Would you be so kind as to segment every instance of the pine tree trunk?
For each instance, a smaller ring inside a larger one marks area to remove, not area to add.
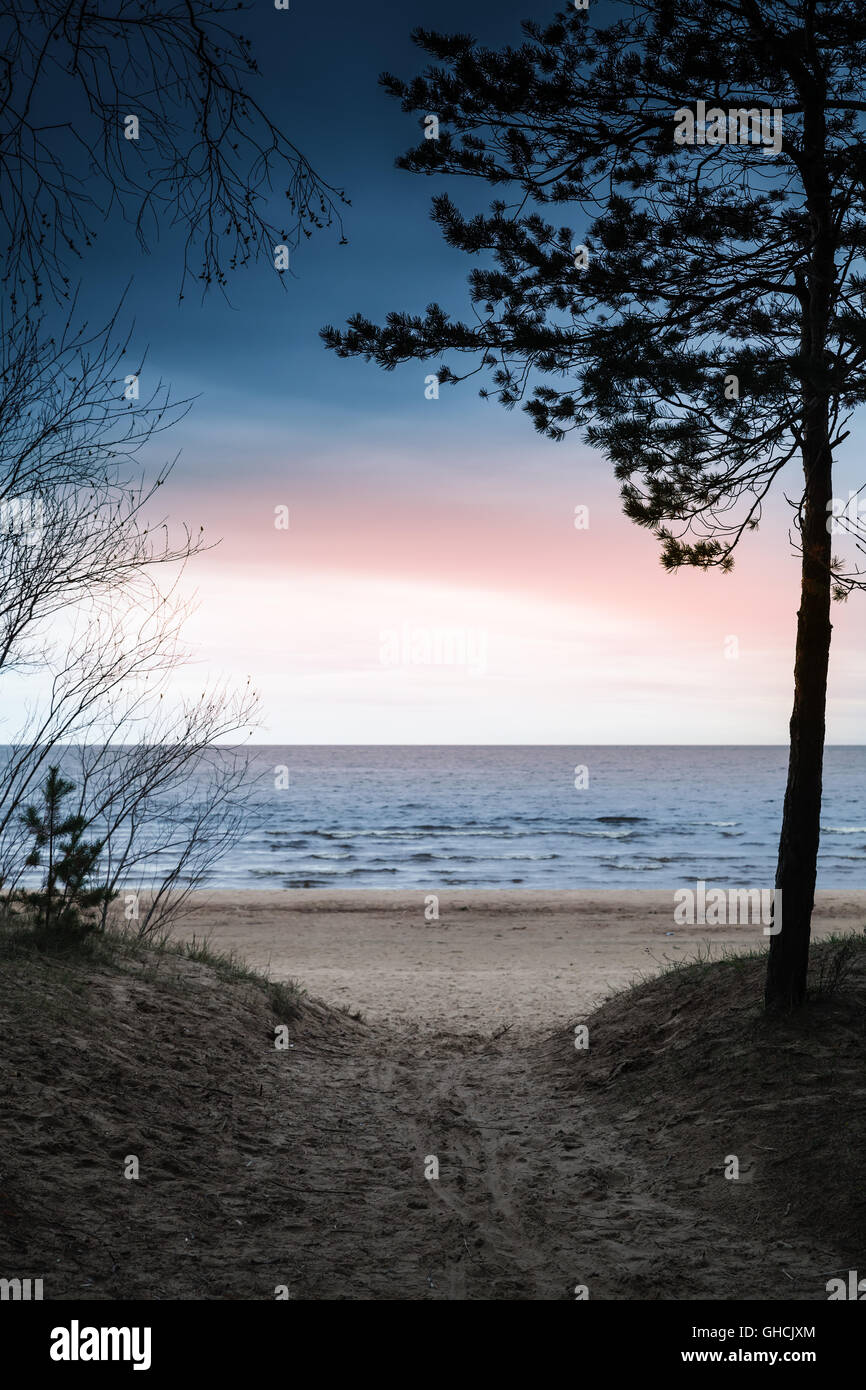
[[[816,79],[817,63],[804,89],[802,168],[811,235],[806,266],[796,274],[801,311],[802,458],[805,486],[800,522],[802,549],[801,599],[798,617],[788,773],[775,886],[781,893],[781,929],[771,939],[764,1002],[771,1008],[795,1008],[805,999],[811,924],[819,847],[827,682],[831,634],[830,607],[832,595],[830,513],[832,461],[827,345],[835,292],[837,238],[827,157],[823,83]]]
[[[794,682],[794,703],[790,726],[790,754],[775,888],[781,891],[781,928],[771,941],[765,992],[766,1006],[788,1008],[801,1004],[805,997],[811,922],[815,888],[819,842],[827,681],[831,632],[831,542],[827,505],[832,493],[832,461],[828,437],[827,401],[814,402],[807,415],[804,449],[806,492],[802,521],[802,588],[798,618]]]

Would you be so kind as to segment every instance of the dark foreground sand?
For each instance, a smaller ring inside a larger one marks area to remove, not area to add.
[[[280,905],[222,905],[223,933],[251,931],[282,966],[315,987],[316,942],[324,943],[334,994],[396,1013],[406,1009],[405,988],[429,1009],[423,1033],[364,1019],[209,963],[139,947],[111,955],[55,957],[10,945],[0,973],[0,1019],[5,1053],[0,1092],[0,1271],[45,1279],[45,1299],[212,1299],[423,1300],[596,1300],[761,1300],[753,1318],[774,1324],[773,1300],[825,1301],[828,1281],[861,1269],[866,1230],[862,1159],[866,1138],[866,941],[813,948],[810,1005],[794,1017],[772,1018],[762,1012],[763,961],[737,956],[706,969],[674,971],[608,1001],[594,1015],[567,1013],[545,1035],[526,1028],[472,1035],[469,1028],[494,1021],[496,1004],[531,1020],[534,999],[553,1012],[596,962],[593,989],[642,961],[647,929],[664,933],[664,920],[620,918],[580,923],[580,904],[539,912],[529,901],[501,911],[448,912],[431,932],[392,906]],[[464,1031],[434,1033],[428,1026],[437,1009],[447,1017],[448,962],[453,942],[453,1011]],[[591,1045],[578,1051],[573,1027],[585,1021]],[[141,1164],[137,1182],[124,1177],[130,1154]]]
[[[438,895],[439,920],[425,920],[425,893],[290,890],[197,893],[192,911],[178,924],[177,935],[207,938],[216,949],[233,951],[277,980],[294,979],[312,995],[334,1005],[362,1010],[363,1016],[405,1026],[464,1032],[553,1027],[590,1010],[611,993],[674,963],[767,947],[761,926],[680,927],[673,922],[673,891],[444,891]],[[812,931],[815,939],[866,927],[866,892],[819,892]]]
[[[201,960],[138,947],[58,956],[8,942],[0,976],[0,1021],[6,1056],[0,1088],[0,1271],[45,1279],[45,1299],[239,1299],[390,1300],[573,1300],[580,1289],[594,1299],[826,1300],[828,1280],[862,1268],[866,1222],[861,1158],[866,1144],[866,901],[863,894],[824,894],[815,935],[847,931],[847,943],[813,948],[809,1006],[792,1017],[769,1017],[762,1009],[764,961],[737,954],[709,969],[668,972],[591,1010],[598,997],[669,962],[760,946],[761,931],[675,928],[670,894],[443,893],[439,921],[425,922],[423,895],[307,892],[202,896],[183,927],[305,986],[308,997]],[[136,1182],[124,1176],[130,1154],[141,1164]],[[588,1048],[576,1048],[575,1025],[587,1027]]]

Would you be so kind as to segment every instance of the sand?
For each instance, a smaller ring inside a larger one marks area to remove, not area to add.
[[[755,934],[672,931],[669,895],[443,894],[440,921],[426,926],[417,896],[304,893],[229,895],[198,900],[190,927],[341,1004],[366,1009],[366,1020],[202,961],[136,947],[57,957],[9,940],[0,973],[0,1023],[5,1049],[0,1136],[0,1269],[45,1278],[45,1299],[273,1299],[278,1289],[299,1300],[573,1300],[579,1288],[595,1300],[827,1300],[827,1280],[859,1268],[866,1241],[862,1156],[866,1142],[866,949],[813,950],[809,1008],[781,1019],[762,1012],[763,962],[759,957],[698,971],[673,971],[588,1013],[590,1000],[636,974],[705,949],[749,949]],[[864,895],[830,894],[821,899],[818,932],[863,927]],[[578,1050],[572,1025],[588,1018],[590,1046]],[[129,1155],[141,1163],[137,1182],[125,1180]],[[737,1182],[725,1170],[732,1154],[741,1167]]]
[[[449,1032],[490,1032],[505,1028],[521,1031],[551,1028],[592,1009],[610,994],[675,962],[764,948],[768,943],[760,926],[682,927],[673,922],[673,891],[444,891],[438,895],[439,920],[426,921],[424,892],[286,890],[197,893],[190,913],[178,924],[177,935],[206,937],[215,948],[233,951],[279,980],[295,979],[309,994],[333,1005],[361,1011],[364,1017],[402,1027]],[[819,892],[813,922],[814,938],[866,927],[866,892]]]

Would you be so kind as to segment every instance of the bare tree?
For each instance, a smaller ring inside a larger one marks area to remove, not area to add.
[[[137,383],[142,369],[127,370],[128,343],[116,337],[116,318],[96,333],[74,329],[69,318],[55,339],[38,318],[17,318],[0,338],[0,670],[9,670],[35,658],[28,646],[40,625],[61,607],[112,593],[119,585],[144,582],[152,566],[186,560],[204,543],[185,528],[174,542],[163,519],[147,521],[147,512],[171,472],[166,466],[147,484],[137,458],[143,448],[185,413],[186,402],[174,403],[159,381],[145,400],[129,397],[128,381]]]
[[[245,756],[213,745],[248,730],[257,715],[253,692],[214,687],[177,709],[170,705],[170,682],[189,657],[180,638],[189,607],[180,590],[186,563],[203,548],[203,537],[182,526],[173,538],[166,521],[148,514],[160,499],[170,468],[162,468],[150,484],[143,480],[140,455],[187,407],[173,402],[160,384],[146,399],[125,399],[127,345],[113,336],[113,324],[93,335],[67,328],[57,340],[27,317],[16,321],[3,341],[0,374],[0,674],[15,681],[27,705],[12,738],[0,786],[0,877],[7,895],[21,886],[25,854],[21,811],[34,797],[53,762],[75,777],[79,812],[104,842],[103,869],[114,889],[135,878],[135,892],[148,898],[143,928],[167,923],[218,856],[233,844],[245,825]]]
[[[8,0],[0,35],[0,252],[8,292],[37,303],[47,289],[56,299],[70,293],[69,263],[84,256],[105,219],[117,212],[131,222],[143,247],[160,227],[179,226],[184,236],[184,283],[190,273],[206,287],[226,284],[228,273],[262,253],[272,259],[274,244],[295,244],[315,228],[340,222],[341,192],[325,182],[254,97],[258,67],[248,39],[237,28],[246,7],[223,0],[111,0],[104,6],[84,0],[44,0],[38,5]],[[278,225],[265,206],[272,190],[284,193],[289,217]]]
[[[248,41],[237,28],[243,7],[222,0],[45,0],[38,8],[10,0],[0,27],[0,274],[9,294],[10,317],[0,323],[0,676],[18,682],[25,705],[0,786],[0,873],[8,891],[21,879],[20,812],[61,750],[76,763],[80,816],[98,826],[112,886],[149,883],[145,931],[176,911],[215,857],[243,831],[247,773],[243,754],[215,745],[247,728],[255,715],[255,696],[218,687],[169,714],[169,678],[188,657],[179,640],[186,608],[179,585],[185,563],[202,548],[203,538],[151,514],[171,466],[149,475],[143,465],[145,447],[184,413],[160,383],[143,402],[137,398],[140,373],[118,331],[74,329],[74,297],[69,272],[84,261],[101,226],[120,216],[132,225],[143,249],[160,229],[176,226],[183,241],[181,296],[189,276],[224,289],[229,273],[263,254],[273,265],[275,244],[291,244],[336,220],[343,195],[322,180],[254,96],[259,71]],[[43,301],[73,299],[65,327],[48,335]],[[269,213],[271,195],[283,193],[289,209],[285,223]]]
[[[150,727],[148,742],[133,747],[108,744],[77,749],[81,814],[106,838],[102,869],[104,882],[112,893],[123,894],[123,916],[130,929],[143,939],[165,930],[188,906],[191,892],[204,885],[215,862],[227,856],[247,831],[256,779],[249,748],[217,744],[221,734],[232,734],[256,716],[255,697],[248,691],[231,693],[218,690],[184,706],[169,724],[155,719]],[[101,915],[104,926],[110,914],[107,901]]]

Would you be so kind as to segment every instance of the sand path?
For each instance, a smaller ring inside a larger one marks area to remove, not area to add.
[[[619,1299],[816,1298],[816,1270],[834,1267],[833,1252],[804,1242],[757,1242],[689,1203],[676,1185],[665,1180],[663,1157],[653,1170],[631,1152],[629,1133],[586,1093],[563,1095],[545,1062],[545,1049],[510,1040],[439,1036],[399,1042],[392,1034],[390,1055],[333,1059],[332,1093],[355,1095],[359,1109],[323,1131],[329,1136],[315,1157],[328,1166],[327,1187],[351,1197],[351,1209],[334,1203],[334,1220],[298,1282],[296,1296],[466,1300],[574,1300],[578,1285],[586,1286],[590,1298]],[[439,1179],[426,1179],[425,1166],[432,1155],[439,1160]]]
[[[282,944],[287,975],[299,975],[288,943],[317,935],[335,963],[341,948],[366,960],[358,983],[382,1009],[362,1021],[307,998],[291,1017],[289,1049],[274,1047],[274,1007],[265,988],[222,983],[210,966],[173,956],[129,960],[102,968],[36,959],[6,961],[0,998],[7,1059],[0,1155],[4,1206],[0,1251],[5,1266],[50,1276],[49,1298],[271,1299],[283,1284],[293,1299],[573,1300],[579,1284],[595,1299],[824,1299],[826,1278],[855,1266],[845,1245],[862,1246],[863,1010],[856,980],[833,1013],[817,1011],[808,1033],[768,1034],[760,1021],[761,960],[740,962],[682,985],[676,973],[594,1016],[592,1051],[580,1059],[567,1023],[587,1015],[550,998],[551,1018],[538,1020],[537,996],[494,950],[485,958],[469,922],[455,933],[486,976],[492,1002],[471,1031],[458,967],[450,982],[457,1004],[451,1029],[436,1027],[437,1008],[410,1027],[390,1019],[403,969],[371,947],[385,933],[409,952],[440,949],[424,929],[350,904],[299,924],[280,911],[267,929]],[[581,925],[567,906],[535,914],[542,958],[575,950]],[[476,915],[487,940],[524,942],[527,904],[515,903],[503,917]],[[745,1182],[725,1182],[720,1161],[729,1151],[743,1155]],[[128,1154],[141,1158],[141,1181],[123,1180]],[[438,1159],[438,1178],[424,1177],[429,1156]],[[241,939],[248,924],[229,913]],[[643,929],[664,933],[663,919]],[[636,933],[634,918],[617,929]],[[425,998],[423,971],[414,987]]]

